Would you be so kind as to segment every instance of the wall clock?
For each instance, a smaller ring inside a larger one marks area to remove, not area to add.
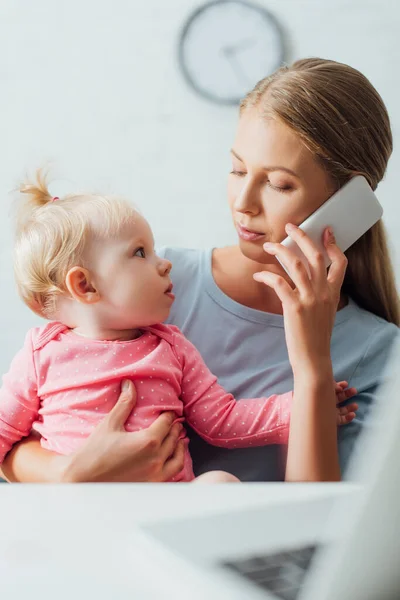
[[[238,104],[247,92],[261,79],[270,74],[283,63],[284,55],[284,39],[281,27],[273,14],[261,6],[242,0],[216,0],[201,6],[189,17],[182,30],[179,42],[179,63],[185,78],[191,87],[203,97],[218,103],[231,105]]]

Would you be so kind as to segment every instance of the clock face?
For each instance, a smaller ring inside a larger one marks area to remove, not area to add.
[[[191,15],[182,32],[179,48],[179,61],[186,79],[193,88],[203,96],[215,102],[226,104],[238,104],[248,91],[260,80],[273,72],[281,65],[283,58],[283,38],[281,30],[275,18],[262,7],[240,0],[217,0],[204,5]]]

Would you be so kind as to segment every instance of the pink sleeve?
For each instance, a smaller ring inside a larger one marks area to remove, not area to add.
[[[12,446],[30,433],[32,423],[37,416],[39,408],[39,399],[37,395],[37,379],[33,360],[32,339],[32,332],[29,332],[26,337],[24,346],[13,359],[9,371],[3,378],[3,384],[0,390],[0,465]]]
[[[290,417],[290,411],[293,394],[292,392],[280,395],[274,395],[267,398],[243,399],[238,401],[218,384],[217,379],[208,369],[198,351],[183,335],[180,331],[174,328],[175,349],[182,366],[183,374],[181,387],[185,418],[190,426],[204,439],[209,443],[213,445],[231,448],[236,447],[258,446],[272,444],[286,444],[288,440]]]

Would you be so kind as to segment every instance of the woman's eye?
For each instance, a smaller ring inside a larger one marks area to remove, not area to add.
[[[246,175],[246,173],[242,171],[233,170],[229,173],[234,175],[236,175],[234,176],[242,177]]]
[[[278,186],[274,185],[269,181],[268,180],[267,184],[269,187],[278,192],[287,192],[291,190],[292,188],[289,186]]]
[[[134,253],[134,256],[138,256],[142,258],[144,258],[146,257],[144,248],[143,247],[139,247]]]

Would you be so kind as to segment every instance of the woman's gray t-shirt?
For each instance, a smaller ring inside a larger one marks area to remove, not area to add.
[[[170,260],[173,266],[171,274],[176,297],[168,322],[179,327],[189,340],[198,348],[210,370],[217,376],[220,384],[237,398],[251,398],[287,392],[293,389],[293,376],[287,353],[282,316],[263,312],[241,305],[224,294],[215,283],[211,269],[212,250],[162,248],[157,254]],[[339,450],[341,467],[344,472],[355,442],[381,381],[392,344],[400,332],[396,326],[360,308],[351,299],[349,304],[337,313],[332,337],[331,352],[335,379],[347,381],[359,391],[355,400],[359,405],[357,417],[353,422],[338,429]],[[271,481],[282,480],[284,475],[281,447],[273,446],[230,450],[211,446],[189,429],[190,447],[196,475],[211,470],[225,470],[245,481]]]

